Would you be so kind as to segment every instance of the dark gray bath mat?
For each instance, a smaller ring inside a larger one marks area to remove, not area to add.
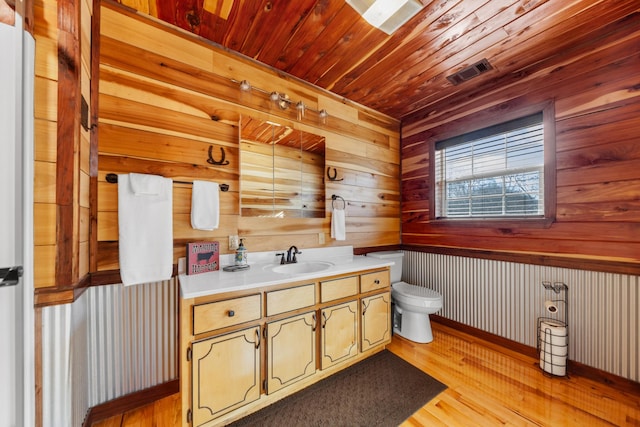
[[[397,426],[446,388],[446,386],[392,353],[385,350],[364,360],[263,409],[231,424],[235,427],[244,426],[272,426],[276,427],[321,426]]]

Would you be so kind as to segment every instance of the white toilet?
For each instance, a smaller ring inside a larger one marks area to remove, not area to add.
[[[392,300],[394,304],[393,315],[393,332],[414,342],[423,343],[431,342],[433,338],[429,315],[436,312],[442,308],[442,295],[431,289],[406,283],[401,281],[402,273],[402,260],[404,253],[400,251],[369,252],[367,256],[391,260],[396,263],[391,266]]]

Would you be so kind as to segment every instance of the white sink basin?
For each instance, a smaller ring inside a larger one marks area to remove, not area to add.
[[[301,262],[289,264],[284,264],[273,267],[270,269],[274,272],[284,274],[303,274],[323,271],[329,269],[333,264],[333,263],[321,261],[310,261],[306,262]]]

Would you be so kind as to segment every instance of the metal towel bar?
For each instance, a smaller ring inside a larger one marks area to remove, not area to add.
[[[108,173],[105,178],[107,182],[112,183],[116,183],[118,182],[118,178],[117,174],[113,173]],[[224,183],[219,185],[222,192],[227,192],[229,189],[229,185]],[[172,182],[179,184],[184,184],[191,185],[194,183],[187,181],[181,181],[175,180]]]

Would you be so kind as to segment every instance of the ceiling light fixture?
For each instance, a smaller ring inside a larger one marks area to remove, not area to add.
[[[268,95],[269,100],[275,104],[279,109],[284,110],[288,109],[292,105],[296,105],[297,116],[298,120],[303,120],[306,111],[311,111],[316,113],[321,124],[325,124],[329,115],[325,109],[320,110],[316,110],[307,106],[303,101],[292,101],[287,94],[274,91],[270,92],[260,88],[251,85],[249,81],[245,80],[239,81],[234,79],[230,79],[233,83],[238,85],[242,93],[248,93],[253,90]]]
[[[304,118],[306,106],[305,105],[302,101],[300,101],[296,104],[298,120],[300,120],[303,118]]]
[[[368,22],[373,26],[381,30],[390,35],[394,33],[397,29],[418,13],[422,9],[423,5],[417,0],[345,0],[353,8]]]

